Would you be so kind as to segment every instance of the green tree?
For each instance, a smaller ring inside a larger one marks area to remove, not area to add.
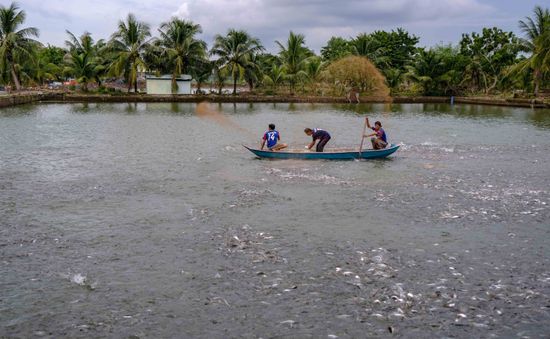
[[[147,71],[156,73],[158,75],[164,74],[168,74],[172,72],[172,68],[169,63],[164,60],[163,56],[163,52],[162,41],[158,39],[153,39],[150,43],[146,45],[143,54],[143,58],[144,62],[147,67]]]
[[[198,62],[204,60],[206,53],[206,43],[196,38],[196,35],[202,33],[201,26],[190,21],[183,20],[176,18],[172,18],[172,20],[161,24],[159,31],[161,41],[160,46],[163,48],[161,56],[165,62],[169,63],[172,70],[172,90],[174,93],[177,89],[176,77],[184,73],[189,73],[191,68]]]
[[[64,59],[66,66],[64,72],[75,77],[76,81],[81,84],[83,92],[88,90],[88,84],[93,81],[100,81],[99,77],[105,70],[104,63],[98,52],[103,49],[105,45],[102,39],[95,43],[90,33],[86,32],[79,38],[69,31],[66,31],[70,39],[65,41],[65,43],[69,50]]]
[[[202,84],[206,82],[211,78],[214,65],[210,60],[204,60],[197,63],[193,69],[191,73],[197,84],[197,93],[201,94],[202,90]]]
[[[63,77],[63,59],[67,51],[59,47],[47,45],[49,46],[38,49],[38,59],[37,68],[34,76],[39,83],[43,83],[49,80],[56,80],[60,81]]]
[[[352,46],[349,41],[343,38],[339,37],[332,37],[328,41],[326,46],[322,47],[320,53],[323,61],[330,62],[352,54]]]
[[[236,85],[238,80],[246,69],[254,69],[258,66],[254,55],[264,50],[259,40],[249,35],[246,31],[230,29],[226,36],[216,35],[214,44],[210,54],[218,57],[218,62],[221,67],[227,68],[230,73],[233,80],[233,94],[236,94]]]
[[[428,50],[424,49],[419,49],[411,64],[405,66],[407,70],[404,77],[417,83],[421,86],[421,94],[426,95],[454,95],[460,92],[464,70],[469,60],[459,53],[458,49],[449,45],[447,46],[436,46]]]
[[[39,33],[38,29],[33,27],[19,28],[25,21],[26,15],[24,11],[19,9],[16,3],[12,3],[9,7],[0,6],[0,70],[3,75],[6,71],[11,75],[11,79],[15,85],[17,90],[21,90],[21,85],[19,79],[17,69],[19,64],[33,58],[33,50],[40,44],[31,37],[38,37]]]
[[[473,86],[477,89],[483,89],[486,94],[495,88],[504,75],[504,70],[515,63],[521,48],[519,41],[512,32],[505,32],[498,28],[495,27],[491,28],[483,28],[481,35],[474,32],[470,34],[463,34],[460,43],[460,53],[469,58],[466,76],[471,81]]]
[[[313,91],[314,93],[317,89],[317,85],[320,81],[322,76],[323,64],[320,57],[313,56],[308,59],[305,68],[305,78],[307,82]]]
[[[382,31],[376,31],[370,34],[362,33],[355,38],[351,40],[352,53],[359,56],[363,56],[368,58],[383,72],[392,88],[396,88],[400,83],[402,76],[406,71],[406,66],[411,62],[412,58],[416,51],[416,45],[420,39],[401,28],[390,32]]]
[[[289,34],[286,45],[284,45],[278,41],[275,42],[280,48],[279,56],[285,75],[285,79],[289,82],[290,88],[290,94],[293,95],[295,91],[295,87],[297,83],[305,74],[304,70],[308,57],[312,56],[313,53],[305,46],[305,37],[301,34],[295,34],[291,31]]]
[[[218,94],[221,95],[226,82],[229,76],[229,72],[227,68],[225,67],[220,66],[218,63],[214,62],[213,74],[214,78],[214,83],[218,91]]]
[[[416,55],[412,64],[406,66],[407,68],[407,77],[422,86],[422,94],[427,95],[434,95],[441,94],[440,90],[438,87],[438,77],[444,73],[443,68],[443,63],[439,54],[434,50],[419,49],[418,53]]]
[[[138,72],[147,68],[143,56],[145,50],[149,42],[148,39],[151,35],[149,25],[143,22],[138,21],[134,15],[129,13],[125,22],[121,20],[118,24],[118,30],[111,37],[111,41],[109,42],[110,48],[115,54],[115,60],[111,63],[110,68],[112,73],[118,76],[124,75],[128,84],[128,93],[134,85],[134,92],[137,92],[137,80]]]
[[[389,57],[387,56],[387,52],[383,45],[381,41],[375,40],[372,35],[369,35],[365,33],[360,33],[356,38],[352,39],[350,43],[351,47],[352,54],[360,56],[366,57],[373,62],[379,67],[383,66],[386,67],[389,63]]]
[[[252,54],[248,63],[244,68],[243,77],[249,87],[249,90],[252,91],[257,85],[263,77],[262,69],[260,63],[260,59],[259,54]]]
[[[457,95],[464,91],[464,76],[466,67],[470,62],[469,58],[460,53],[460,49],[449,44],[450,45],[436,46],[433,49],[441,61],[442,70],[437,79],[439,88],[442,92],[441,93],[445,95]]]
[[[264,73],[263,82],[264,84],[272,87],[272,89],[276,91],[278,88],[283,82],[285,78],[284,68],[276,63],[273,63],[271,67],[268,71]]]
[[[419,38],[415,36],[411,36],[408,32],[401,28],[391,32],[381,31],[376,31],[368,35],[364,34],[359,34],[356,38],[352,40],[353,51],[355,55],[365,56],[372,60],[379,69],[383,70],[392,68],[397,69],[404,70],[413,55],[414,55]]]
[[[522,20],[519,22],[520,28],[525,34],[525,39],[522,40],[524,50],[530,54],[530,56],[518,64],[516,69],[523,70],[526,68],[532,69],[534,88],[534,95],[537,96],[541,82],[546,74],[550,73],[550,11],[537,5],[534,10],[534,18],[527,17],[525,21]]]

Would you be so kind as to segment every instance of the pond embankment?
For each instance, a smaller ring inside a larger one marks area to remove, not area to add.
[[[23,92],[0,96],[0,108],[39,101],[48,102],[68,102],[72,103],[85,102],[107,102],[111,103],[140,102],[200,102],[204,101],[222,103],[349,103],[346,97],[317,96],[266,95],[245,94],[234,95],[158,95],[136,94],[91,94],[56,92]],[[502,98],[496,97],[454,97],[452,101],[457,104],[470,104],[538,108],[550,108],[550,101],[541,99]],[[389,97],[369,96],[360,98],[362,103],[452,103],[450,97],[406,96]]]
[[[27,92],[21,93],[11,94],[0,96],[0,108],[14,106],[33,102],[43,100],[45,99],[44,93],[38,92]]]

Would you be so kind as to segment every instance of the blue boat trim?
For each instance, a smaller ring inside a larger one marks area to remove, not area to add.
[[[244,145],[242,146],[244,147],[260,158],[281,159],[303,159],[312,160],[316,159],[335,160],[358,159],[371,159],[384,158],[398,150],[400,146],[395,144],[390,144],[387,148],[379,150],[364,150],[361,152],[357,151],[325,152],[293,152],[261,150],[251,148]]]

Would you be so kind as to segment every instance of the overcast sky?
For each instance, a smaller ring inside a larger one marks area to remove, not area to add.
[[[330,0],[95,0],[91,1],[77,0],[17,0],[18,5],[28,14],[25,26],[36,26],[40,31],[40,41],[59,46],[64,46],[68,30],[79,36],[85,31],[91,32],[94,39],[108,38],[115,31],[118,21],[133,12],[137,18],[150,24],[153,35],[157,35],[158,25],[174,16],[200,23],[204,32],[200,37],[211,46],[214,34],[225,34],[229,28],[244,29],[260,40],[269,52],[278,52],[274,40],[285,41],[290,30],[305,35],[307,46],[318,52],[331,36],[354,37],[359,33],[377,30],[389,30],[401,27],[420,37],[420,46],[432,46],[439,43],[457,43],[462,34],[494,26],[520,34],[517,21],[531,15],[536,4],[548,7],[547,1],[517,0],[351,0],[346,1]],[[9,6],[10,0],[0,0],[2,6]]]

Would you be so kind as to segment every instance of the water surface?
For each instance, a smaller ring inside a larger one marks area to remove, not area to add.
[[[395,105],[227,104],[211,106],[225,114],[223,120],[197,117],[194,104],[37,104],[0,110],[0,336],[97,337],[355,337],[393,335],[415,337],[545,337],[550,331],[549,208],[550,110],[462,105],[417,104]],[[240,144],[255,146],[269,123],[275,123],[285,142],[300,148],[309,142],[303,127],[325,128],[332,133],[331,147],[358,146],[365,114],[373,121],[380,120],[391,142],[402,143],[402,148],[387,160],[343,161],[258,160]]]

